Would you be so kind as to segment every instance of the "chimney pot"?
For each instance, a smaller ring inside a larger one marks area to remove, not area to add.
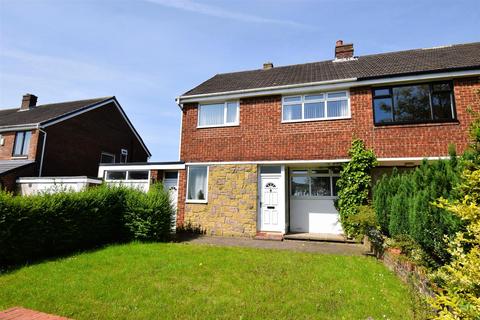
[[[342,40],[337,40],[335,46],[335,59],[346,59],[353,58],[354,56],[354,48],[352,43],[348,44],[344,44]]]
[[[263,65],[263,70],[268,70],[273,68],[274,66],[272,62],[265,62]]]
[[[22,102],[20,110],[28,110],[32,108],[36,107],[37,100],[37,96],[36,96],[32,94],[25,94],[24,96],[23,94]]]

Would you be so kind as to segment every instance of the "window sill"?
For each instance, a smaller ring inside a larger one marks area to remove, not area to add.
[[[382,124],[374,124],[374,129],[376,130],[380,129],[399,128],[422,127],[426,127],[447,126],[456,126],[460,124],[458,120],[452,120],[454,121],[442,122],[418,123],[408,123],[400,124],[402,123]]]
[[[291,196],[290,200],[334,200],[338,199],[338,196],[325,196],[311,197],[313,196],[307,197],[309,196],[301,197]]]
[[[214,125],[198,126],[197,125],[197,129],[210,128],[217,128],[228,127],[232,127],[239,126],[239,123],[234,123],[236,124],[230,124]]]
[[[28,156],[12,156],[11,160],[12,159],[15,160],[24,159],[28,159]]]
[[[290,120],[282,120],[281,123],[291,123],[306,122],[319,121],[323,121],[342,120],[350,120],[351,118],[351,116],[347,116],[349,117],[334,117],[330,118],[312,119],[308,119]]]
[[[206,200],[186,200],[185,203],[188,204],[206,204],[209,202]]]

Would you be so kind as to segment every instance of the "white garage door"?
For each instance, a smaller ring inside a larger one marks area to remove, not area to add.
[[[339,219],[339,215],[334,205],[334,201],[337,193],[336,182],[338,179],[338,169],[320,168],[318,169],[295,169],[291,170],[290,181],[290,232],[297,232],[339,234],[343,233]]]

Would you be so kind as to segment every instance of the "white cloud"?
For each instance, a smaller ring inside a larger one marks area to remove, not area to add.
[[[312,28],[311,26],[293,21],[289,20],[267,18],[261,16],[231,11],[215,6],[195,2],[191,0],[145,0],[145,1],[166,7],[175,8],[181,10],[188,11],[215,17],[253,23],[276,24],[304,28]]]

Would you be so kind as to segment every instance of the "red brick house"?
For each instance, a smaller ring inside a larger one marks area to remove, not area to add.
[[[459,153],[467,147],[467,128],[473,117],[466,112],[467,106],[479,105],[476,93],[480,88],[480,43],[474,43],[361,56],[353,56],[353,45],[337,41],[334,60],[279,67],[274,67],[272,63],[265,63],[262,69],[222,74],[218,74],[177,98],[182,114],[180,161],[185,162],[186,170],[180,170],[179,183],[177,225],[200,227],[209,234],[241,236],[252,236],[268,233],[284,234],[294,232],[342,234],[334,202],[337,193],[336,186],[340,165],[348,160],[347,152],[353,137],[362,138],[368,147],[374,150],[382,167],[403,166],[414,166],[424,159],[436,159],[448,156],[447,147],[449,143],[455,144]]]
[[[16,178],[26,176],[89,176],[93,177],[97,175],[99,163],[122,163],[140,161],[146,161],[151,154],[123,110],[115,97],[109,97],[41,105],[36,105],[37,97],[28,93],[23,98],[21,107],[10,109],[0,109],[0,187],[14,191]]]

